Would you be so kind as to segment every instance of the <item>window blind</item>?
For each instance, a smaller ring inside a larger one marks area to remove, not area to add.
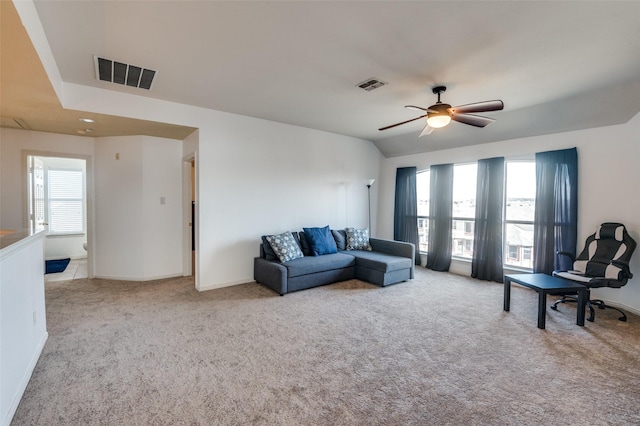
[[[83,172],[80,170],[72,170],[48,169],[49,226],[49,233],[84,233],[85,229],[84,216],[84,187]]]

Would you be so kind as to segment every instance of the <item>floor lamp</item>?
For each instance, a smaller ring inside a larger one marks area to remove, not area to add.
[[[368,189],[368,221],[369,235],[370,237],[372,233],[371,228],[371,204],[370,189],[373,184],[375,181],[375,179],[369,179],[364,181]]]

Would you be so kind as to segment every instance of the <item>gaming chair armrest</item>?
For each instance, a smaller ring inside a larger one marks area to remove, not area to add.
[[[557,254],[569,257],[572,263],[575,262],[575,256],[573,253],[564,251],[558,251]]]
[[[629,262],[624,261],[620,260],[613,260],[612,259],[611,264],[620,268],[624,271],[624,275],[629,279],[633,277],[633,275],[630,270],[629,267]]]

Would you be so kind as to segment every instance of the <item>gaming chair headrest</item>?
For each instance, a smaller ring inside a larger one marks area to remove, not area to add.
[[[595,234],[595,239],[614,239],[621,242],[623,242],[625,226],[619,223],[603,223],[598,229]]]

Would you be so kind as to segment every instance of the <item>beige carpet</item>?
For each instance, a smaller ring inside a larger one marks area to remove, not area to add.
[[[615,312],[597,310],[596,322],[575,326],[576,306],[562,306],[558,312],[548,310],[546,331],[536,328],[536,292],[513,285],[511,312],[502,311],[503,285],[419,269],[415,280],[382,289],[354,280],[281,296],[255,283],[198,293],[189,278],[142,283],[90,280],[46,283],[49,339],[12,423],[16,425],[246,425],[329,425],[640,424],[640,318],[631,314],[627,323],[619,322]]]

